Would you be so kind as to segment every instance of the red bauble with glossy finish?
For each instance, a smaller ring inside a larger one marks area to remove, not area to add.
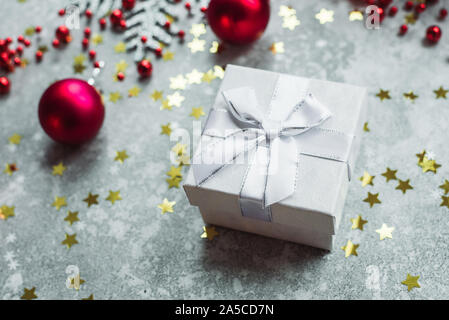
[[[115,26],[119,26],[123,18],[123,12],[119,9],[114,9],[110,15],[110,20],[111,24]]]
[[[428,41],[432,43],[436,43],[440,40],[442,33],[442,32],[439,26],[434,25],[429,27],[428,27],[426,31],[426,37]]]
[[[152,65],[149,61],[144,59],[138,63],[137,68],[138,72],[141,77],[148,77],[151,75],[152,71]]]
[[[8,78],[3,76],[4,77],[0,77],[0,94],[5,94],[9,92],[10,90],[10,82]]]
[[[129,10],[133,9],[136,3],[136,0],[122,0],[122,6],[124,9]]]
[[[74,145],[83,143],[95,137],[99,131],[103,123],[105,112],[104,106],[100,95],[95,88],[83,80],[77,79],[67,79],[58,81],[53,84],[45,91],[40,100],[38,113],[41,125],[45,132],[54,140],[61,143]]]
[[[62,42],[68,42],[69,40],[70,34],[70,30],[64,25],[60,25],[56,30],[55,34],[57,39]]]
[[[269,21],[270,15],[270,9],[269,0],[211,0],[206,12],[209,24],[216,35],[221,39],[227,42],[235,44],[248,44],[258,39],[264,31]]]

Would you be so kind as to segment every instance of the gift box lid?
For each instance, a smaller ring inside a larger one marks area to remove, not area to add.
[[[347,163],[300,154],[299,159],[299,168],[297,174],[297,186],[293,195],[271,206],[272,222],[282,224],[294,225],[328,234],[335,234],[341,214],[348,186],[348,167]],[[323,123],[321,127],[336,130],[354,136],[348,161],[349,168],[353,168],[360,144],[360,137],[365,119],[365,108],[364,101],[367,88],[341,83],[312,79],[282,74],[299,89],[288,95],[287,101],[297,104],[298,98],[307,93],[311,93],[334,114],[330,119]],[[264,113],[268,110],[280,73],[232,65],[227,65],[226,72],[213,106],[214,109],[227,109],[227,105],[223,98],[221,92],[234,88],[245,87],[254,87],[259,106]],[[189,172],[184,187],[191,204],[200,207],[203,197],[218,197],[222,194],[233,195],[233,199],[238,202],[239,192],[248,165],[243,163],[226,166],[216,172],[212,178],[197,186],[191,168]],[[206,143],[210,143],[210,137],[200,139]],[[205,129],[209,128],[207,119]]]

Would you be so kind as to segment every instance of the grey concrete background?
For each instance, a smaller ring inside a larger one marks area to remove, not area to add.
[[[96,299],[242,298],[309,299],[449,299],[448,268],[449,209],[440,206],[442,190],[437,187],[449,176],[447,139],[448,100],[436,100],[432,91],[440,86],[449,87],[448,73],[449,43],[448,22],[437,22],[443,29],[443,37],[437,46],[429,47],[422,42],[426,26],[436,23],[435,16],[443,1],[423,14],[403,39],[396,34],[405,12],[401,10],[395,18],[387,18],[380,30],[367,30],[361,21],[350,22],[347,15],[354,5],[351,1],[271,1],[272,14],[269,26],[262,38],[252,46],[244,48],[229,48],[220,55],[212,55],[207,51],[215,37],[210,29],[202,38],[206,40],[206,50],[192,55],[186,45],[175,43],[169,49],[176,53],[173,61],[154,60],[154,73],[150,81],[139,84],[131,54],[116,54],[112,48],[122,37],[108,30],[103,32],[104,42],[96,47],[99,58],[107,62],[99,82],[106,96],[113,91],[120,91],[124,98],[117,103],[106,102],[106,119],[100,134],[94,141],[75,150],[53,143],[40,128],[37,117],[37,104],[42,93],[53,80],[73,76],[72,59],[81,52],[82,31],[73,32],[74,41],[64,51],[50,50],[39,65],[32,61],[37,37],[31,37],[34,47],[25,54],[31,61],[29,66],[10,75],[13,87],[9,96],[0,98],[0,165],[15,161],[20,169],[12,177],[0,174],[0,204],[15,205],[16,216],[0,223],[0,298],[17,300],[23,293],[23,288],[35,287],[39,299],[79,299],[93,294]],[[155,88],[170,95],[169,78],[196,69],[206,71],[214,65],[231,63],[305,76],[368,86],[369,132],[365,134],[355,173],[358,178],[366,170],[375,176],[374,185],[363,188],[357,178],[352,180],[337,238],[337,247],[343,246],[348,239],[359,244],[358,257],[345,258],[342,249],[329,253],[317,249],[220,228],[218,237],[211,241],[200,238],[203,223],[197,209],[189,205],[182,189],[168,189],[164,175],[169,168],[169,151],[174,143],[160,133],[160,125],[169,122],[182,128],[192,129],[191,107],[204,106],[206,113],[212,102],[220,80],[191,86],[180,94],[186,97],[181,108],[170,111],[159,111],[159,105],[148,97]],[[14,0],[2,1],[0,37],[17,36],[28,26],[43,25],[42,42],[50,46],[54,30],[63,21],[56,15],[62,1],[55,0],[18,2]],[[420,172],[415,155],[423,149],[432,151],[441,167],[436,174]],[[290,4],[296,9],[301,25],[292,31],[283,28],[278,12],[280,4]],[[404,195],[380,175],[387,166],[398,170],[397,178],[409,179],[413,188]],[[76,265],[85,281],[79,291],[66,288],[66,267]],[[114,64],[124,58],[130,65],[123,83],[113,82]],[[334,22],[321,26],[313,16],[323,7],[334,11]],[[410,291],[401,283],[408,273],[420,276],[421,288]],[[166,197],[177,202],[174,213],[161,215],[157,206]],[[381,241],[375,232],[384,223],[395,227],[393,238]],[[350,219],[358,214],[368,221],[364,231],[352,230]],[[100,195],[100,205],[88,209],[83,200],[89,191]],[[363,201],[368,191],[379,193],[382,203],[371,208]],[[61,243],[66,233],[76,232],[79,243],[68,250]],[[55,196],[67,196],[68,206],[57,212],[51,205]],[[274,56],[268,49],[273,41],[284,41],[285,53]],[[68,168],[63,177],[51,176],[51,169],[62,160]],[[122,200],[112,206],[106,199],[109,190],[121,190]],[[71,227],[64,220],[67,210],[78,211],[80,220]],[[116,151],[125,149],[130,156],[123,165],[113,161]],[[143,89],[138,98],[127,98],[127,90],[137,83]],[[392,99],[381,102],[375,95],[379,88],[389,89]],[[19,146],[8,145],[8,139],[14,132],[24,136]],[[403,98],[402,94],[412,90],[420,97],[413,103]],[[182,18],[180,24],[188,30],[192,20]],[[17,268],[11,267],[7,258],[12,252]],[[81,77],[88,78],[87,69]],[[99,32],[95,23],[93,33]]]

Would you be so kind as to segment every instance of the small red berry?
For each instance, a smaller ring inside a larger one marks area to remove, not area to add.
[[[170,28],[171,23],[169,23],[171,22],[167,20],[164,24],[164,27],[168,29],[169,28]]]
[[[120,72],[117,73],[117,78],[119,81],[123,81],[125,78],[125,77],[124,73]]]
[[[116,26],[120,25],[121,21],[123,18],[123,14],[121,10],[119,9],[114,9],[110,15],[110,22],[115,26]]]
[[[8,45],[5,40],[1,39],[0,40],[0,52],[2,52],[6,50],[8,46]]]
[[[82,43],[83,48],[87,48],[89,44],[89,39],[87,38],[83,38]]]
[[[58,27],[55,33],[57,38],[62,42],[68,42],[68,39],[70,35],[70,30],[64,25],[62,25]]]
[[[389,10],[389,15],[391,16],[395,16],[398,11],[398,10],[397,6],[392,6]]]
[[[186,2],[185,4],[185,8],[189,11],[191,10],[191,6],[190,2]]]
[[[41,61],[43,56],[43,52],[39,50],[37,50],[35,56],[37,61]]]
[[[16,49],[17,54],[20,55],[23,53],[23,47],[20,45],[18,45]]]
[[[147,38],[146,36],[142,36],[141,38],[141,42],[144,43],[146,43],[148,39]]]
[[[443,8],[441,10],[440,8],[439,15],[440,19],[442,19],[447,18],[445,17],[449,14],[448,13],[447,9]]]
[[[42,31],[42,27],[41,26],[37,26],[36,25],[35,30],[36,33],[40,33]]]
[[[401,35],[405,34],[408,30],[408,26],[405,24],[404,24],[400,26],[399,32]]]
[[[1,77],[0,78],[0,94],[5,94],[9,92],[10,90],[10,82],[8,78],[4,76],[3,76]]]
[[[413,1],[406,1],[404,5],[404,9],[409,11],[410,10],[412,9],[414,5]]]
[[[8,45],[12,43],[13,41],[14,40],[10,37],[7,37],[5,40],[6,44]]]
[[[415,8],[415,12],[419,14],[420,13],[424,12],[426,9],[426,4],[424,3],[420,3],[416,5]]]
[[[19,35],[17,39],[18,42],[23,42],[25,38],[24,37],[23,35]]]
[[[9,49],[8,52],[9,57],[11,58],[15,56],[16,55],[16,51],[13,49]]]
[[[156,56],[160,57],[161,55],[162,57],[162,48],[159,47],[155,49],[155,52]]]
[[[87,27],[84,29],[84,33],[85,37],[89,37],[91,33],[91,29],[88,27]]]
[[[90,19],[91,18],[93,14],[91,10],[90,9],[86,9],[85,14],[88,19]]]
[[[105,18],[101,18],[100,20],[99,18],[99,22],[101,29],[104,29],[106,26],[106,20]]]
[[[183,30],[179,30],[178,33],[178,35],[181,39],[184,38],[185,34],[185,31]]]
[[[136,1],[137,0],[122,0],[122,7],[126,10],[130,10],[134,8]]]
[[[93,65],[94,65],[94,68],[100,68],[100,62],[99,61],[95,61]]]
[[[26,47],[29,47],[31,45],[31,41],[29,39],[25,39],[23,42]]]
[[[122,19],[120,22],[119,26],[121,27],[119,28],[126,29],[127,24],[126,26],[126,20]]]
[[[21,64],[21,59],[19,57],[15,57],[13,60],[13,61],[16,66],[20,66]]]
[[[200,11],[203,13],[206,13],[207,9],[207,7],[201,7]]]
[[[94,59],[96,55],[96,51],[94,50],[90,50],[89,53],[89,57],[92,59]]]
[[[65,9],[60,9],[58,12],[59,16],[64,16],[65,14]]]
[[[60,42],[59,40],[55,38],[54,40],[53,38],[52,45],[54,48],[58,48],[60,46]]]

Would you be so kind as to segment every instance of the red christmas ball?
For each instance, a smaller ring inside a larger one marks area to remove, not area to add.
[[[270,13],[270,9],[269,0],[211,0],[206,12],[208,21],[215,34],[221,39],[228,42],[236,44],[248,44],[258,39],[264,31],[269,21]]]
[[[122,0],[122,5],[124,9],[129,10],[133,9],[136,3],[136,1],[134,0]]]
[[[114,9],[110,15],[110,20],[111,24],[115,26],[119,26],[123,18],[123,14],[121,10],[119,9]]]
[[[440,39],[442,34],[440,27],[439,27],[435,25],[428,27],[426,31],[426,36],[427,40],[433,43],[437,43]]]
[[[150,61],[144,59],[138,63],[137,68],[138,72],[141,77],[148,77],[151,75],[152,71],[152,65]]]
[[[82,80],[78,79],[64,79],[54,83],[45,91],[40,100],[38,113],[40,122],[43,129],[51,138],[58,142],[68,144],[80,144],[89,140],[95,137],[100,129],[104,119],[105,109],[100,95],[93,86]]]
[[[3,76],[1,77],[0,78],[0,94],[5,94],[9,92],[10,88],[10,82],[8,78],[4,76]]]
[[[62,42],[69,42],[70,32],[70,30],[64,25],[62,25],[58,27],[55,34],[56,34],[56,38]]]

